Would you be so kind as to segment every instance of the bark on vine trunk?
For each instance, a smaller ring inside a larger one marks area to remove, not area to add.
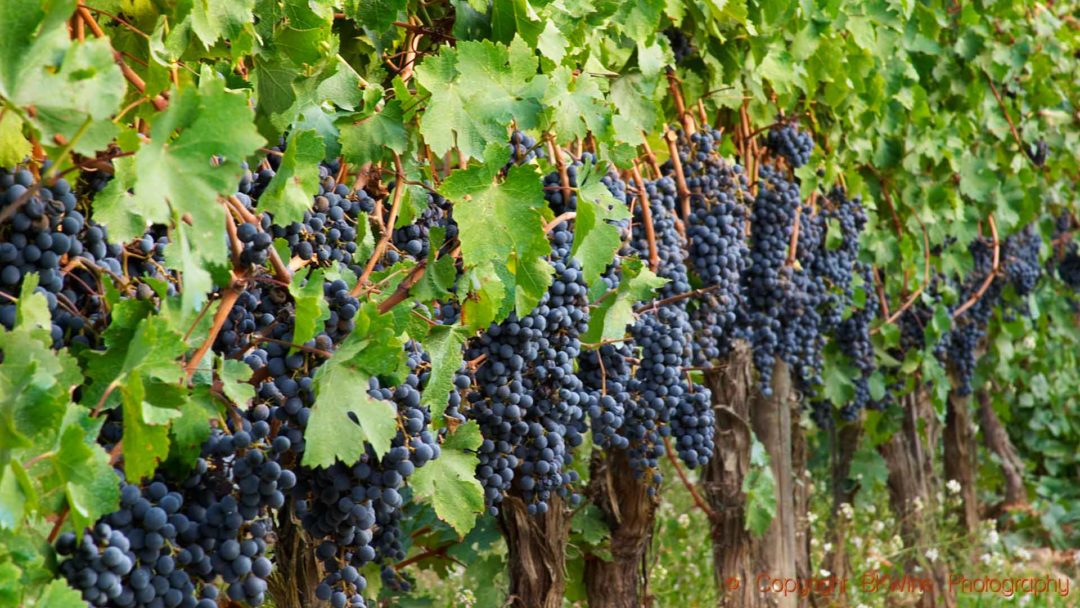
[[[648,486],[635,476],[624,450],[609,450],[604,452],[595,452],[590,465],[589,497],[602,513],[611,531],[610,544],[611,562],[594,556],[586,556],[585,569],[585,583],[589,608],[640,608],[651,604],[646,594],[644,564],[646,552],[650,544],[658,501],[655,496],[649,496]]]
[[[774,369],[771,396],[755,391],[750,406],[750,420],[753,431],[768,453],[776,491],[776,513],[764,536],[756,540],[753,560],[757,577],[763,575],[768,578],[745,582],[757,588],[765,588],[769,580],[793,580],[797,575],[796,519],[794,493],[795,474],[792,465],[791,379],[788,365],[779,362]],[[797,596],[793,594],[765,593],[757,605],[779,608],[794,608],[798,605]]]
[[[960,522],[966,532],[970,534],[975,532],[978,526],[979,516],[975,484],[976,476],[976,446],[972,430],[971,403],[970,395],[961,395],[955,390],[950,392],[947,402],[946,422],[944,434],[944,469],[946,480],[956,480],[960,485],[960,504],[957,508]]]
[[[562,608],[566,579],[565,559],[570,520],[562,501],[557,497],[550,498],[548,511],[541,515],[528,515],[526,504],[518,497],[508,494],[500,505],[500,524],[509,550],[508,563],[510,583],[508,606],[515,608]]]
[[[846,550],[846,543],[849,521],[841,511],[841,506],[845,504],[851,505],[859,488],[850,478],[851,465],[863,434],[863,420],[861,417],[851,422],[830,430],[833,456],[831,465],[832,499],[828,541],[832,548],[824,557],[822,567],[839,580],[854,580],[854,575]],[[834,601],[846,606],[846,596],[840,595],[820,598],[827,606],[829,601]]]
[[[878,447],[887,465],[890,504],[900,525],[900,532],[906,548],[910,549],[903,564],[905,573],[915,579],[928,581],[931,589],[920,594],[915,605],[921,608],[949,607],[955,604],[947,592],[948,573],[942,560],[930,561],[926,556],[927,549],[936,548],[936,529],[934,521],[937,482],[933,473],[932,453],[937,443],[937,422],[926,390],[918,389],[900,399],[903,422],[889,439]],[[918,573],[914,570],[917,565],[923,566],[928,572]],[[899,596],[908,594],[898,594],[892,601],[902,601]],[[919,420],[926,424],[920,428]]]
[[[714,558],[714,575],[718,589],[718,607],[723,608],[798,608],[796,596],[760,591],[775,580],[791,579],[797,576],[800,551],[796,515],[795,480],[801,476],[793,470],[792,388],[789,368],[780,362],[773,371],[772,396],[765,396],[758,388],[749,348],[740,342],[726,362],[706,375],[716,413],[716,451],[713,460],[703,473],[703,482],[706,498],[717,515],[711,530]],[[752,434],[762,443],[769,455],[771,469],[776,485],[776,513],[768,529],[760,538],[754,538],[746,530],[746,497],[741,488],[749,470]]]
[[[711,392],[715,414],[715,454],[707,467],[703,469],[702,487],[705,498],[717,516],[711,523],[711,534],[714,562],[714,576],[718,594],[718,607],[723,608],[749,607],[757,605],[752,583],[754,573],[751,566],[752,539],[745,528],[746,509],[746,497],[743,491],[743,483],[750,466],[751,429],[750,424],[750,398],[755,386],[751,354],[747,344],[739,342],[724,364],[705,373],[705,380]],[[740,587],[731,589],[730,581],[740,581]]]
[[[801,422],[801,406],[797,399],[792,399],[790,403],[793,491],[795,569],[798,579],[805,580],[811,578],[810,543],[811,536],[809,522],[810,480],[807,474],[807,445]],[[799,608],[809,606],[809,595],[797,597]]]
[[[275,528],[276,541],[274,545],[274,570],[268,582],[267,592],[276,608],[307,608],[328,606],[328,603],[319,601],[315,595],[315,589],[321,580],[322,573],[312,548],[314,545],[308,535],[293,517],[292,501],[288,500],[284,508],[279,511],[277,524]]]
[[[1007,433],[993,409],[992,399],[986,390],[980,390],[977,396],[983,437],[987,448],[998,457],[1005,483],[1005,495],[1001,504],[992,509],[991,516],[998,516],[1007,509],[1027,505],[1027,494],[1023,478],[1024,464],[1016,453]]]

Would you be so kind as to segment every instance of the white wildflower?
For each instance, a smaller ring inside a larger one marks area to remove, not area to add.
[[[954,479],[950,479],[946,484],[946,489],[952,494],[959,494],[962,488],[960,483]]]
[[[935,548],[929,548],[925,553],[926,558],[930,561],[933,562],[937,560],[939,556],[939,551]]]

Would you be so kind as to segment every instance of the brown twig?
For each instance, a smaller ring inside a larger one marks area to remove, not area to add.
[[[679,82],[674,70],[668,69],[667,76],[669,87],[673,97],[679,118],[682,123],[684,131],[687,137],[696,133],[696,128],[693,117],[687,110]]]
[[[69,512],[69,506],[65,504],[60,512],[56,521],[47,538],[47,542],[51,545],[55,542],[64,523]]]
[[[643,131],[642,134],[643,147],[645,151],[647,161],[654,178],[659,178],[661,175],[661,171],[656,156],[649,143],[647,134]]]
[[[233,283],[223,293],[220,304],[214,316],[212,325],[206,338],[185,366],[186,379],[190,381],[205,354],[209,351],[226,321],[231,310],[238,300],[242,290],[235,278]]]
[[[397,176],[388,220],[384,225],[384,231],[355,286],[352,290],[352,297],[358,296],[370,277],[376,265],[386,249],[392,236],[403,194],[405,176],[400,157],[395,151],[394,159]]]
[[[691,495],[693,501],[698,508],[703,511],[710,520],[716,520],[716,514],[701,497],[694,485],[690,482],[682,468],[671,446],[669,437],[664,436],[663,440],[667,456],[674,467],[678,476]]]
[[[710,286],[689,291],[673,296],[641,305],[634,311],[638,313],[649,312],[665,305],[677,302],[683,300],[698,297],[719,289],[722,285],[714,285]]]
[[[999,237],[994,217],[990,213],[988,220],[993,241],[993,256],[992,267],[978,290],[953,313],[952,318],[956,319],[973,306],[983,295],[992,283],[996,276],[999,269],[1000,255],[1000,248]]]
[[[563,197],[564,202],[568,202],[572,194],[572,188],[569,180],[568,169],[564,160],[562,154],[555,141],[554,133],[548,132],[546,138],[550,153],[556,165],[559,174]]]
[[[798,246],[801,220],[801,209],[802,205],[798,205],[796,209],[791,236],[790,238],[788,256],[786,262],[787,266],[792,266],[795,262],[797,254],[797,250]]]
[[[918,298],[924,291],[930,280],[930,248],[927,230],[921,219],[916,213],[914,216],[919,223],[922,230],[924,245],[924,270],[922,283],[894,313],[886,319],[886,323],[893,323],[907,310],[916,302]],[[877,333],[875,329],[872,333]]]
[[[645,231],[648,247],[650,268],[654,273],[659,269],[659,259],[654,228],[651,211],[651,207],[641,174],[636,162],[633,162],[632,172],[641,203],[643,222],[643,226]]]
[[[561,214],[552,219],[552,220],[544,225],[543,229],[545,234],[551,232],[555,227],[564,222],[576,218],[576,212],[569,211]]]
[[[873,269],[873,276],[876,292],[878,296],[878,300],[881,318],[888,319],[890,318],[889,308],[884,289],[883,282],[880,275],[879,269],[875,266]]]
[[[676,183],[681,202],[681,214],[684,221],[688,220],[690,213],[690,192],[687,185],[680,156],[677,145],[677,134],[669,129],[665,128],[664,136],[668,146],[671,161],[675,171]]]

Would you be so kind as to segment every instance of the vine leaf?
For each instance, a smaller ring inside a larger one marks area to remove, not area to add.
[[[432,420],[436,426],[441,426],[456,373],[460,368],[463,360],[463,349],[467,336],[459,327],[436,326],[432,328],[423,342],[424,349],[428,354],[431,361],[431,371],[422,398],[422,403],[430,406]]]
[[[220,38],[236,38],[246,26],[254,21],[254,14],[255,0],[193,0],[191,15],[191,28],[208,49]]]
[[[322,137],[314,130],[300,130],[290,134],[279,168],[259,199],[259,208],[272,214],[276,224],[285,226],[303,220],[305,212],[311,209],[313,196],[318,192],[320,179],[320,161],[324,158],[325,148]]]
[[[0,166],[9,167],[15,166],[29,155],[32,149],[31,144],[21,131],[25,122],[14,112],[4,112],[0,117]]]
[[[392,316],[380,315],[373,304],[367,303],[358,312],[355,329],[339,347],[334,356],[318,368],[313,378],[315,401],[305,433],[306,446],[302,461],[305,466],[329,467],[337,460],[348,463],[355,462],[365,453],[365,444],[369,444],[378,457],[387,451],[396,432],[397,411],[392,403],[371,397],[367,391],[371,376],[393,376],[400,373],[405,363],[402,339],[394,329]],[[354,386],[359,390],[341,390]]]
[[[518,315],[523,316],[533,308],[551,284],[552,267],[545,259],[551,249],[542,225],[543,213],[547,210],[537,168],[531,165],[512,167],[504,181],[498,184],[493,181],[506,159],[505,147],[492,144],[485,154],[486,164],[453,172],[442,185],[440,192],[454,203],[454,216],[459,225],[462,254],[466,266],[475,267],[487,263],[510,266],[517,282],[515,298]]]
[[[593,285],[604,271],[611,263],[622,242],[619,228],[612,223],[627,219],[631,216],[625,204],[614,197],[601,180],[601,173],[594,168],[584,172],[587,176],[579,190],[572,255],[581,262],[584,279],[588,285]]]
[[[169,108],[158,117],[151,130],[151,141],[141,147],[135,156],[136,181],[134,187],[135,206],[140,209],[170,209],[174,226],[172,245],[166,249],[166,260],[170,268],[182,271],[185,284],[181,296],[185,310],[197,310],[213,286],[207,268],[214,265],[225,267],[229,262],[228,248],[220,234],[226,218],[224,207],[216,202],[218,197],[233,193],[243,172],[241,161],[265,143],[253,125],[253,113],[243,95],[226,90],[224,81],[205,68],[198,86],[173,91]]]
[[[293,342],[297,344],[304,344],[316,336],[318,328],[331,316],[329,306],[324,296],[324,278],[322,270],[317,270],[310,275],[302,287],[295,279],[288,288],[295,302],[295,310]]]
[[[533,52],[520,38],[515,38],[509,47],[491,42],[462,41],[453,49],[444,47],[437,56],[425,59],[416,69],[417,82],[432,94],[427,109],[420,117],[420,132],[435,154],[442,155],[457,146],[464,158],[481,158],[488,144],[499,143],[505,146],[506,125],[515,120],[519,130],[537,127],[545,79],[536,77],[538,61]]]
[[[41,134],[41,141],[47,145],[60,141],[72,141],[83,130],[72,150],[89,156],[107,145],[118,129],[109,119],[119,108],[127,89],[122,73],[114,61],[108,40],[89,40],[78,43],[71,41],[66,22],[75,10],[75,2],[71,0],[40,2],[36,0],[16,0],[0,3],[0,96],[20,107],[34,109],[31,120]]]
[[[474,475],[478,461],[475,452],[483,441],[479,428],[475,421],[469,421],[456,429],[442,444],[439,457],[416,471],[409,482],[418,495],[426,497],[432,502],[437,516],[455,529],[462,536],[474,527],[477,515],[484,510],[484,490]]]
[[[349,162],[359,165],[369,162],[377,162],[391,157],[389,150],[402,154],[406,151],[408,144],[408,134],[404,126],[401,102],[395,99],[387,102],[381,111],[373,112],[367,116],[353,117],[346,121],[338,123],[343,157]]]
[[[407,7],[407,0],[348,0],[343,7],[347,17],[355,21],[366,28],[376,31],[389,29]]]
[[[76,530],[81,530],[91,525],[100,517],[115,510],[119,501],[119,488],[116,475],[109,461],[109,456],[101,446],[94,441],[95,434],[88,434],[83,423],[95,429],[101,427],[89,420],[89,412],[84,408],[71,409],[73,416],[82,417],[83,421],[73,421],[61,431],[59,444],[54,461],[69,505],[72,522]]]
[[[608,132],[611,119],[610,109],[604,102],[603,95],[595,78],[585,74],[575,77],[570,67],[562,66],[555,69],[550,75],[544,98],[545,120],[559,137],[559,143],[565,143],[577,139],[584,140],[588,133],[604,134]]]
[[[70,587],[64,578],[56,578],[49,583],[45,588],[42,594],[34,605],[37,608],[68,608],[72,606],[78,606],[84,603],[80,593]]]
[[[622,275],[619,287],[613,292],[605,293],[599,300],[591,314],[588,330],[581,338],[583,342],[596,342],[619,339],[625,335],[626,327],[635,321],[634,305],[639,302],[651,300],[658,289],[669,281],[659,277],[645,266],[643,262],[635,258],[624,259],[621,267]]]

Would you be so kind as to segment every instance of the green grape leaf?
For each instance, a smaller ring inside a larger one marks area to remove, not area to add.
[[[114,177],[94,199],[94,220],[108,228],[110,238],[120,242],[126,242],[143,235],[149,224],[167,224],[170,218],[168,208],[134,196],[131,190],[135,185],[137,176],[134,157],[122,157],[113,161],[114,169]]]
[[[88,434],[80,422],[76,421],[66,426],[62,432],[54,460],[70,509],[70,515],[76,531],[91,525],[100,517],[115,510],[119,502],[119,480],[109,462],[109,456],[95,440],[96,434]],[[89,417],[89,412],[81,407],[78,416]]]
[[[205,68],[197,87],[188,87],[173,92],[168,110],[157,116],[151,130],[151,142],[142,146],[135,156],[136,181],[134,188],[135,205],[139,208],[170,208],[173,221],[175,242],[165,251],[168,267],[182,271],[185,283],[182,296],[185,311],[197,310],[212,286],[207,268],[212,265],[226,266],[229,262],[228,247],[221,235],[226,217],[224,207],[217,202],[218,197],[232,194],[242,174],[241,162],[266,142],[258,134],[253,123],[253,114],[244,95],[226,90],[224,81]]]
[[[15,112],[7,111],[0,114],[0,166],[11,167],[23,161],[30,153],[32,149],[31,143],[23,134],[23,121]]]
[[[66,23],[74,11],[75,2],[68,0],[37,1],[33,0],[15,0],[0,3],[0,80],[0,96],[20,107],[33,109],[31,121],[40,131],[40,140],[46,145],[73,142],[73,151],[89,155],[108,144],[117,127],[108,119],[118,110],[127,90],[125,80],[113,57],[109,41],[105,39],[94,39],[78,42],[71,40]]]
[[[432,328],[423,341],[423,346],[431,361],[430,375],[422,396],[422,403],[430,406],[431,416],[436,426],[442,426],[444,412],[447,406],[449,394],[453,389],[455,375],[460,368],[463,360],[463,349],[467,336],[459,327],[436,326]]]
[[[387,451],[396,432],[397,411],[392,403],[371,397],[367,392],[371,375],[388,376],[400,375],[405,362],[402,338],[394,329],[392,315],[380,315],[373,303],[367,303],[357,312],[355,329],[338,348],[334,356],[317,369],[313,378],[315,398],[305,436],[307,447],[303,456],[304,466],[330,467],[337,459],[348,464],[357,461],[364,452],[366,442],[380,456]]]
[[[432,502],[437,516],[452,527],[462,536],[474,527],[477,516],[484,510],[484,491],[474,472],[478,463],[475,451],[483,441],[478,425],[470,420],[451,433],[441,447],[440,456],[417,470],[410,479],[410,483],[418,496],[426,497]]]
[[[472,331],[486,329],[497,318],[507,295],[507,288],[490,263],[485,263],[473,269],[467,270],[462,279],[462,285],[469,285],[470,292],[462,302],[462,323]]]
[[[68,608],[85,604],[80,593],[74,589],[71,588],[62,576],[51,581],[45,588],[45,589],[34,605],[35,608]]]
[[[254,22],[254,16],[255,0],[194,0],[191,15],[191,28],[207,48],[211,47],[218,39],[223,38],[229,39],[238,37],[244,27]]]
[[[136,374],[129,377],[121,389],[121,398],[124,423],[123,440],[124,471],[128,480],[133,482],[144,478],[154,473],[158,463],[168,455],[170,443],[168,430],[169,412],[179,416],[180,410],[168,410],[150,404],[146,400],[149,395],[141,375]]]
[[[611,223],[630,218],[630,213],[625,204],[615,198],[601,180],[602,174],[594,168],[585,179],[584,183],[579,189],[573,248],[571,253],[581,263],[583,276],[588,285],[593,285],[611,263],[622,242],[619,228]]]
[[[408,135],[403,122],[402,107],[400,101],[394,99],[387,102],[383,108],[366,116],[355,115],[337,123],[340,131],[342,154],[348,162],[359,165],[369,162],[378,162],[392,157],[390,150],[402,155],[408,147]]]
[[[435,154],[442,155],[457,146],[465,158],[482,157],[488,144],[499,143],[505,147],[506,127],[513,120],[521,130],[535,128],[540,113],[544,79],[536,77],[537,59],[529,48],[518,38],[509,47],[491,42],[461,41],[456,48],[443,47],[439,55],[425,59],[416,69],[416,80],[432,95],[427,108],[420,118],[420,132]]]
[[[315,337],[325,321],[330,318],[330,312],[329,305],[325,298],[323,289],[324,279],[322,270],[315,270],[301,287],[299,277],[290,284],[289,291],[295,301],[295,309],[293,342],[302,345]]]
[[[468,268],[488,263],[506,265],[513,269],[517,282],[518,315],[524,316],[546,291],[551,282],[552,267],[544,259],[551,249],[543,228],[543,213],[547,210],[542,185],[536,167],[529,165],[511,167],[505,181],[496,184],[493,179],[506,159],[504,146],[500,151],[493,144],[486,153],[487,164],[454,172],[442,184],[440,192],[454,203],[454,218],[459,225],[463,261]]]
[[[358,22],[362,27],[376,31],[381,31],[392,27],[394,21],[398,19],[408,5],[407,0],[348,0],[344,5],[344,10],[347,17]]]
[[[32,511],[35,498],[33,488],[29,481],[26,471],[19,462],[12,460],[6,467],[0,468],[0,529],[14,530],[20,526],[28,511]]]
[[[669,281],[659,277],[645,266],[642,261],[631,258],[622,260],[622,274],[619,286],[616,290],[608,292],[601,296],[591,314],[588,330],[581,338],[583,342],[593,343],[608,340],[617,340],[625,336],[627,326],[635,321],[634,304],[651,300],[658,289]]]
[[[396,433],[396,410],[392,403],[371,397],[367,392],[370,375],[356,368],[331,361],[318,368],[314,377],[316,397],[305,433],[306,448],[303,457],[303,465],[311,467],[328,467],[339,461],[347,464],[356,462],[363,455],[366,443],[371,444],[379,456],[389,449],[391,440]],[[349,386],[352,390],[342,390]]]
[[[577,539],[592,547],[598,547],[605,543],[610,537],[610,530],[600,509],[592,504],[588,504],[584,508],[577,510],[571,520],[571,528]]]
[[[301,130],[290,133],[285,151],[278,169],[259,199],[259,210],[271,212],[275,223],[283,226],[303,220],[305,212],[311,210],[313,198],[319,189],[319,163],[324,158],[325,149],[322,138],[313,130]]]
[[[223,408],[219,400],[211,394],[209,385],[199,385],[193,390],[189,400],[181,409],[181,416],[173,420],[169,429],[171,438],[171,450],[170,459],[186,465],[193,463],[200,453],[203,444],[210,435],[211,428],[210,424],[211,420],[218,420],[221,424],[225,423],[222,417]],[[235,362],[245,366],[242,362]]]
[[[606,105],[596,78],[584,73],[575,77],[570,67],[562,66],[555,69],[550,75],[544,98],[545,114],[545,121],[558,136],[559,143],[566,143],[578,139],[583,140],[590,131],[599,135],[607,133],[611,117],[610,108]]]
[[[256,395],[255,387],[248,382],[254,373],[246,363],[238,360],[221,358],[218,372],[221,382],[221,388],[226,397],[241,407],[246,406]]]

